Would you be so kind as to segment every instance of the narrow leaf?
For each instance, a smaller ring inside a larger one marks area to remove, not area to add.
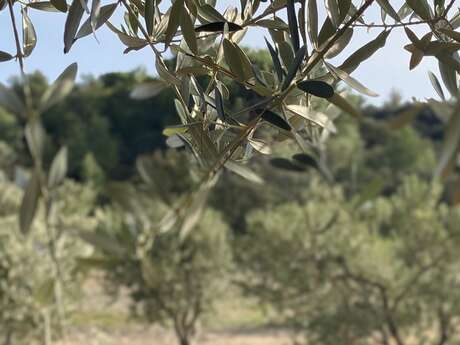
[[[352,105],[344,98],[340,95],[336,93],[330,98],[328,98],[328,101],[336,106],[342,110],[357,118],[361,118],[362,116],[361,112],[358,110]]]
[[[78,69],[77,63],[73,63],[66,68],[50,87],[46,90],[41,99],[40,104],[40,112],[44,112],[52,106],[63,100],[71,91],[73,88]]]
[[[241,26],[232,22],[227,22],[221,21],[219,22],[214,22],[206,24],[204,24],[195,28],[195,32],[222,32],[224,31],[225,23],[226,25],[227,23],[229,32],[233,32],[238,31],[243,29]]]
[[[321,98],[331,98],[334,94],[335,93],[333,87],[326,83],[322,81],[318,80],[305,80],[307,81],[302,81],[298,83],[297,82],[297,87],[303,91],[305,92]]]
[[[26,10],[22,8],[22,14],[23,36],[23,53],[25,57],[29,56],[32,52],[36,46],[37,38],[34,26],[29,17]]]
[[[172,39],[176,33],[180,23],[182,15],[186,15],[184,12],[184,0],[175,0],[171,8],[171,12],[169,14],[168,25],[166,30],[165,37],[164,41],[165,47],[168,47]]]
[[[48,184],[49,188],[54,188],[62,183],[67,173],[68,161],[68,151],[66,147],[62,147],[58,152],[54,158],[51,165],[49,174],[48,179]]]
[[[134,87],[130,94],[130,98],[137,100],[143,100],[154,97],[164,90],[168,85],[162,81],[156,80],[152,80],[154,81],[144,82],[139,84]]]
[[[117,3],[106,5],[101,7],[99,13],[94,30],[95,31],[108,21],[114,12],[117,6]],[[88,18],[83,24],[76,35],[75,39],[79,39],[89,35],[93,32],[93,30],[91,22],[91,18]]]
[[[296,52],[293,63],[292,64],[289,68],[287,75],[283,82],[281,89],[282,90],[284,90],[289,87],[289,86],[295,77],[301,66],[306,54],[306,46],[304,45]]]
[[[262,119],[279,128],[284,130],[289,131],[291,130],[291,126],[281,117],[277,114],[271,111],[267,110],[265,110],[262,115]],[[262,111],[256,111],[259,113]]]
[[[68,12],[67,18],[65,23],[64,38],[64,53],[68,53],[70,50],[75,40],[75,37],[83,15],[84,9],[81,4],[79,0],[73,0]]]
[[[2,51],[0,51],[0,62],[3,62],[11,60],[15,57],[10,54],[6,52]]]
[[[300,42],[298,26],[296,17],[295,8],[295,0],[287,0],[286,5],[288,18],[288,22],[291,35],[292,44],[293,44],[294,51],[298,51],[300,47]]]
[[[21,232],[26,236],[29,232],[37,211],[40,194],[40,186],[38,177],[36,173],[32,173],[24,194],[21,204],[19,214],[19,223]]]

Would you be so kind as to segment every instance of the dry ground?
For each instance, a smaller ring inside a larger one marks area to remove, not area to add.
[[[101,286],[101,277],[96,276],[89,280],[84,288],[86,297],[78,308],[78,312],[70,320],[71,325],[67,338],[56,345],[177,345],[174,335],[170,330],[132,320],[129,315],[129,298],[127,293],[118,298],[115,303],[106,295]],[[274,329],[266,326],[266,312],[255,302],[242,297],[234,291],[223,297],[216,307],[214,313],[205,318],[193,345],[291,345],[291,340],[286,332]]]

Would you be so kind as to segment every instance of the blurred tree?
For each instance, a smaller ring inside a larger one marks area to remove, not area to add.
[[[455,321],[460,314],[459,283],[455,271],[460,259],[458,254],[460,209],[448,207],[440,202],[440,187],[435,188],[415,177],[406,177],[396,194],[388,198],[382,197],[358,206],[345,198],[339,187],[328,187],[314,179],[309,186],[310,200],[304,204],[293,203],[254,212],[247,218],[249,232],[238,245],[239,267],[247,273],[241,283],[248,293],[273,306],[279,311],[279,321],[304,335],[308,343],[337,344],[410,344],[413,334],[424,344],[449,344],[459,340],[459,334],[455,330]]]

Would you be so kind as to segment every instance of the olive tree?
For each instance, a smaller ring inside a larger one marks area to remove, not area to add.
[[[195,334],[197,326],[203,314],[209,312],[214,302],[228,286],[227,275],[232,266],[227,227],[219,213],[211,209],[206,209],[200,214],[194,230],[181,236],[175,231],[161,233],[156,225],[174,197],[181,197],[181,185],[169,182],[182,180],[180,174],[168,177],[168,168],[178,157],[157,155],[155,159],[143,157],[144,165],[151,160],[155,166],[164,168],[154,170],[162,179],[152,182],[152,175],[145,176],[152,185],[118,184],[110,187],[111,196],[119,203],[107,208],[100,216],[101,221],[96,231],[85,231],[80,233],[81,237],[95,246],[96,250],[92,256],[80,259],[81,263],[103,269],[106,274],[108,291],[115,294],[123,287],[128,287],[131,295],[133,315],[144,317],[150,322],[172,327],[180,345],[189,345]],[[182,175],[187,177],[188,171],[182,170]]]
[[[270,209],[257,211],[248,216],[248,236],[241,241],[237,255],[241,269],[247,273],[241,284],[247,292],[279,310],[276,320],[305,336],[307,343],[335,344],[339,342],[350,344],[411,344],[414,340],[421,344],[448,344],[458,341],[460,336],[456,322],[459,316],[459,282],[456,270],[459,260],[458,250],[460,209],[440,203],[440,187],[433,188],[415,177],[407,177],[395,195],[387,198],[381,197],[361,204],[355,199],[346,201],[340,188],[329,188],[314,180],[309,189],[310,201],[305,204],[287,204]]]
[[[459,142],[456,118],[450,116],[457,103],[457,74],[460,70],[457,54],[459,37],[455,30],[460,24],[459,15],[455,10],[455,0],[437,0],[431,3],[426,0],[406,0],[399,9],[386,0],[345,1],[329,0],[322,2],[311,0],[240,1],[238,6],[231,6],[222,11],[217,0],[176,0],[169,2],[154,0],[121,0],[103,5],[99,0],[74,0],[69,3],[64,0],[46,2],[1,0],[0,9],[9,13],[16,52],[0,52],[2,63],[17,59],[24,78],[24,90],[18,94],[0,85],[1,105],[26,120],[31,133],[40,133],[40,115],[69,91],[77,66],[71,65],[50,89],[38,101],[33,99],[24,68],[37,43],[37,34],[28,13],[32,11],[58,11],[67,17],[63,30],[64,52],[69,52],[78,41],[97,32],[100,27],[107,26],[126,47],[125,54],[146,48],[152,51],[159,80],[141,84],[131,94],[136,98],[153,96],[166,87],[171,88],[175,95],[174,103],[180,120],[178,125],[166,128],[164,133],[174,145],[184,145],[197,157],[201,179],[190,195],[173,206],[161,225],[164,230],[184,222],[188,212],[177,212],[209,189],[214,179],[224,167],[257,183],[262,180],[244,165],[254,152],[266,152],[265,147],[270,144],[260,139],[259,130],[271,125],[280,132],[275,141],[289,139],[295,141],[307,161],[321,160],[323,150],[320,139],[336,131],[333,122],[335,116],[332,109],[339,108],[356,117],[362,116],[360,110],[350,104],[337,87],[339,81],[370,97],[376,94],[352,77],[353,72],[385,44],[392,35],[405,31],[409,44],[405,47],[412,55],[409,67],[414,69],[425,56],[433,56],[439,61],[442,83],[433,73],[430,78],[443,100],[427,102],[449,123],[445,146],[435,175],[440,176],[452,167]],[[268,72],[257,68],[239,44],[247,32],[256,29],[267,31],[267,49],[272,59],[272,67]],[[228,101],[232,84],[238,84],[254,96],[239,109],[230,111]],[[350,54],[345,54],[353,35],[367,31],[380,32],[366,44]],[[37,175],[43,175],[38,140],[29,140],[28,144],[34,157]],[[366,15],[373,6],[382,10],[382,23],[367,22]],[[318,111],[318,99],[325,99],[331,106],[324,111]],[[419,39],[412,27],[421,27],[428,33]],[[123,11],[123,23],[115,23],[113,13]],[[175,55],[174,65],[166,64],[165,57],[170,52]],[[441,83],[450,91],[452,99],[446,100]],[[414,114],[402,114],[400,122],[408,122]],[[40,193],[30,193],[46,199],[48,194],[41,187]],[[341,58],[342,63],[332,63],[332,58]]]
[[[343,82],[360,92],[370,96],[376,95],[352,76],[353,72],[385,44],[395,33],[404,31],[408,39],[407,49],[412,55],[409,68],[415,68],[426,55],[439,60],[441,81],[434,74],[429,75],[442,101],[427,102],[446,121],[446,141],[434,176],[446,176],[455,169],[460,141],[459,118],[455,115],[459,108],[457,79],[460,68],[457,52],[460,47],[457,28],[460,24],[460,15],[456,11],[455,0],[406,0],[398,10],[387,0],[342,1],[292,0],[241,0],[238,6],[220,11],[216,0],[176,0],[169,2],[158,0],[121,0],[102,5],[100,0],[72,0],[32,1],[0,0],[0,10],[7,12],[10,20],[16,52],[0,51],[1,64],[17,59],[23,80],[23,90],[12,90],[0,84],[0,105],[25,122],[25,138],[33,163],[33,173],[24,195],[19,217],[21,230],[25,235],[29,232],[39,204],[44,205],[46,225],[53,222],[54,191],[66,175],[67,159],[66,149],[62,147],[51,164],[44,163],[43,150],[47,139],[39,117],[69,93],[77,72],[77,64],[71,64],[39,98],[31,91],[26,72],[27,60],[33,57],[33,51],[37,43],[37,33],[29,15],[31,11],[57,11],[66,17],[63,33],[64,53],[69,52],[78,41],[97,32],[100,27],[107,26],[126,47],[125,52],[130,53],[143,49],[151,49],[159,80],[139,85],[131,95],[136,98],[153,96],[166,87],[172,89],[179,124],[165,128],[164,133],[173,147],[185,146],[196,158],[197,164],[193,165],[199,178],[187,195],[168,205],[158,227],[164,232],[178,227],[183,237],[197,223],[204,201],[222,169],[227,169],[256,183],[263,183],[262,179],[245,165],[254,153],[267,153],[267,147],[278,141],[293,140],[299,149],[295,164],[289,160],[276,160],[277,165],[297,169],[299,164],[321,166],[325,140],[336,131],[334,124],[337,108],[357,118],[361,116],[361,110],[349,103],[336,84]],[[272,60],[272,69],[268,71],[258,69],[240,46],[246,32],[257,28],[267,32],[267,48]],[[238,84],[254,96],[237,110],[229,110],[231,84]],[[366,44],[349,55],[346,49],[355,33],[367,31],[380,32]],[[365,15],[374,6],[382,9],[382,23],[369,23]],[[279,132],[269,143],[260,138],[260,132],[269,125]],[[399,123],[409,122],[415,114],[410,112],[400,115]],[[175,65],[167,65],[164,58],[170,53],[175,55]],[[113,23],[113,13],[122,12],[123,23]],[[422,27],[426,34],[418,38],[412,27]],[[322,112],[318,100],[325,100],[329,106]],[[442,84],[450,91],[451,99],[445,96]],[[56,237],[53,226],[47,226],[52,238]],[[55,246],[51,245],[50,254],[56,258]],[[60,271],[59,262],[54,260],[55,272]],[[332,58],[341,58],[341,63],[332,63]],[[418,101],[417,107],[428,106]]]
[[[96,224],[94,220],[88,215],[94,196],[91,190],[69,181],[65,182],[59,189],[59,202],[55,204],[60,214],[55,225],[57,231],[55,239],[49,237],[48,226],[41,216],[34,224],[32,234],[24,238],[17,223],[17,215],[20,205],[22,192],[19,187],[4,177],[0,177],[0,188],[2,197],[0,199],[0,332],[2,337],[0,341],[6,345],[27,344],[38,342],[48,344],[59,335],[60,328],[65,320],[60,319],[58,309],[62,307],[62,312],[69,313],[73,311],[79,297],[80,283],[83,277],[77,269],[75,258],[91,249],[70,232],[79,229],[91,230]],[[51,256],[48,248],[54,244],[56,257]],[[55,261],[59,261],[59,272],[55,272]],[[59,274],[59,285],[56,284],[56,274]],[[79,194],[80,198],[75,200],[74,194]],[[55,302],[61,297],[60,304]],[[45,212],[42,208],[37,213]]]

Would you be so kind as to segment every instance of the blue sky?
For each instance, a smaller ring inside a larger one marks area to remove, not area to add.
[[[38,37],[37,46],[33,53],[26,61],[26,70],[30,72],[37,69],[41,70],[49,79],[53,79],[70,63],[77,61],[79,65],[79,76],[90,74],[97,75],[108,72],[117,71],[127,71],[140,67],[145,68],[149,73],[154,74],[154,61],[150,50],[146,49],[124,55],[123,51],[124,47],[113,33],[104,27],[97,31],[99,43],[91,36],[78,41],[72,48],[69,54],[63,54],[63,35],[65,15],[58,13],[45,13],[38,11],[30,11],[30,16],[35,26]],[[352,75],[381,96],[368,101],[377,104],[384,103],[393,89],[399,90],[405,100],[413,96],[421,99],[433,96],[433,90],[427,76],[427,71],[432,71],[438,74],[437,64],[434,60],[426,58],[414,71],[408,71],[409,54],[403,50],[403,46],[408,43],[403,30],[394,30],[387,42],[387,46],[376,54]],[[14,52],[14,46],[8,13],[4,10],[0,14],[0,50]],[[347,52],[351,52],[359,47],[377,35],[379,31],[375,30],[368,33],[364,29],[355,33],[352,43],[346,51],[333,61],[338,63],[347,57]],[[250,29],[244,40],[244,44],[253,47],[264,47],[263,35],[269,36],[268,34],[254,29]],[[18,74],[18,65],[13,61],[0,64],[0,82],[6,82],[10,77]],[[367,17],[368,21],[378,21],[380,16],[378,9],[374,7]],[[223,8],[235,2],[227,0],[218,0],[219,7]],[[401,4],[401,0],[390,1],[396,9]]]

